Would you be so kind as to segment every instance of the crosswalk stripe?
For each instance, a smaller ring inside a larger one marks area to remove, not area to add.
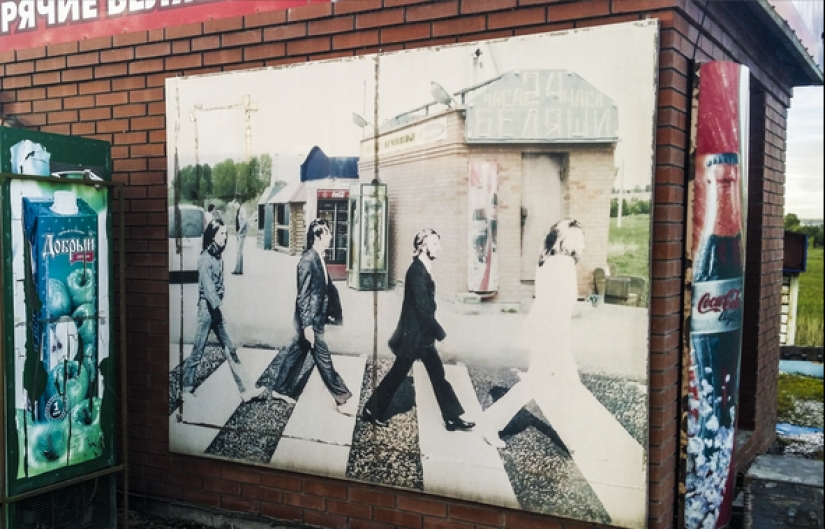
[[[644,449],[582,383],[549,384],[544,391],[534,397],[542,412],[565,444],[578,468],[605,508],[613,524],[631,528],[644,527],[647,485]]]
[[[419,426],[419,433],[425,492],[450,496],[473,501],[482,501],[515,508],[519,505],[497,450],[486,444],[480,434],[473,432],[449,432],[445,428],[429,377],[422,363],[416,362],[413,368]],[[465,417],[470,420],[481,415],[481,408],[465,365],[444,365],[446,374],[466,412]]]
[[[313,369],[309,379],[293,410],[286,427],[271,460],[271,464],[281,468],[315,472],[324,475],[334,477],[345,477],[348,458],[356,417],[344,415],[338,412],[333,398],[323,383],[317,369]],[[366,362],[366,356],[349,356],[333,355],[333,363],[352,393],[353,404],[359,403],[362,383]]]

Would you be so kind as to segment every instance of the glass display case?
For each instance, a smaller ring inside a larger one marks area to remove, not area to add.
[[[347,265],[347,286],[357,290],[386,290],[388,281],[388,255],[387,251],[388,229],[388,205],[386,184],[364,184],[360,183],[351,185],[349,196],[349,215],[351,219]]]

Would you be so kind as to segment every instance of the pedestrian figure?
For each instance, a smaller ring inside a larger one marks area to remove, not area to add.
[[[361,415],[362,419],[381,427],[388,426],[387,413],[394,396],[407,375],[415,360],[421,360],[427,370],[447,431],[470,430],[476,425],[461,418],[464,411],[451,385],[446,379],[443,364],[435,346],[435,340],[443,341],[447,334],[436,319],[435,284],[432,277],[433,262],[441,251],[440,236],[433,230],[428,228],[417,232],[413,242],[414,248],[413,261],[406,273],[404,285],[404,297],[398,325],[388,344],[396,358],[391,368],[366,403]]]
[[[570,328],[573,309],[578,296],[576,265],[584,250],[584,235],[581,225],[575,220],[568,219],[557,222],[546,236],[538,262],[535,277],[535,299],[524,325],[524,336],[530,351],[530,362],[527,374],[503,396],[485,411],[479,421],[479,428],[488,444],[503,449],[506,445],[499,435],[520,409],[549,387],[573,387],[569,384],[579,383],[578,371],[573,357]]]
[[[226,246],[227,230],[222,220],[214,218],[206,227],[203,237],[203,248],[198,260],[198,282],[199,294],[197,316],[197,324],[192,352],[186,359],[183,366],[183,390],[186,398],[194,396],[196,371],[204,353],[206,341],[210,330],[214,331],[219,341],[243,401],[247,401],[261,396],[266,390],[253,391],[245,380],[245,374],[237,355],[236,348],[227,330],[226,325],[221,309],[225,292],[222,254]]]
[[[350,414],[343,406],[353,397],[344,381],[334,367],[329,349],[324,337],[325,324],[342,324],[342,311],[337,290],[328,274],[324,257],[325,250],[329,247],[332,237],[328,222],[324,219],[315,219],[309,225],[306,237],[306,248],[302,254],[297,267],[297,294],[293,319],[296,335],[291,344],[281,355],[283,359],[275,375],[272,396],[290,402],[297,398],[300,384],[301,372],[306,356],[310,352],[323,382],[333,397],[340,413]]]
[[[233,203],[236,207],[235,224],[237,245],[236,262],[234,270],[232,272],[233,275],[243,275],[243,248],[248,229],[248,216],[245,208],[239,198],[234,198]]]

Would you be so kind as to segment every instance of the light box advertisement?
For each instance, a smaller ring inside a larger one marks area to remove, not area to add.
[[[642,528],[647,520],[650,227],[658,57],[658,22],[648,21],[237,72],[170,78],[166,84],[169,212],[170,328],[169,383],[169,445],[173,452],[375,484],[619,527]],[[348,207],[348,189],[373,182],[386,186],[386,242],[382,240],[380,273],[387,275],[387,289],[361,290],[347,283],[348,250],[373,236],[360,232],[355,209]]]

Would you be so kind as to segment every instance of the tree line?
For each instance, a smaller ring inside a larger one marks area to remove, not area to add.
[[[631,215],[648,214],[650,213],[651,200],[643,200],[636,198],[632,198],[628,201],[626,198],[622,198],[621,209],[621,214],[623,217]],[[619,198],[612,198],[610,205],[610,217],[614,218],[619,216]]]
[[[252,157],[249,161],[239,162],[229,159],[214,165],[204,164],[189,165],[180,169],[173,179],[173,191],[177,196],[176,202],[185,202],[202,205],[210,200],[218,200],[226,203],[236,198],[243,202],[258,198],[270,184],[272,173],[272,157],[268,154]]]
[[[818,248],[823,248],[823,224],[813,225],[802,225],[800,220],[797,215],[793,213],[790,213],[784,216],[784,229],[787,231],[808,234],[808,243],[811,247]]]

